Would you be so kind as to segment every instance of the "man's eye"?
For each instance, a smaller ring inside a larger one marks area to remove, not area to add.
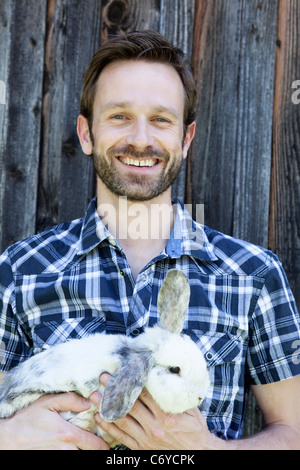
[[[162,123],[168,123],[169,121],[163,118],[155,118],[156,121]]]
[[[112,118],[117,120],[121,120],[125,118],[125,116],[120,114],[116,114],[118,115],[114,115]]]

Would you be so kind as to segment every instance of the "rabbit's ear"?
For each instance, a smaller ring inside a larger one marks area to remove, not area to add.
[[[104,390],[100,407],[100,413],[104,420],[109,422],[113,422],[128,414],[142,390],[146,381],[151,364],[149,357],[147,354],[140,353],[138,354],[128,348],[124,348],[121,352],[122,358],[122,365],[115,375],[109,380]]]
[[[179,334],[182,330],[190,298],[190,286],[187,278],[180,270],[169,270],[158,295],[158,311],[160,315],[159,326],[172,332]]]

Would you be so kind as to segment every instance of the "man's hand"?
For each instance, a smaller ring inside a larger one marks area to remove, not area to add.
[[[74,393],[65,393],[56,395],[47,395],[39,399],[10,418],[0,420],[0,449],[5,450],[106,450],[110,449],[105,441],[91,433],[83,430],[73,424],[69,423],[60,416],[58,412],[67,411],[81,412],[89,409],[91,405],[89,401]]]
[[[217,444],[220,446],[220,440],[210,433],[207,428],[205,420],[197,408],[191,409],[184,413],[174,415],[166,413],[161,410],[147,391],[143,390],[139,398],[128,415],[114,423],[109,423],[103,420],[98,412],[95,416],[98,425],[112,437],[129,448],[135,450],[183,450],[210,449],[215,448]],[[101,394],[95,391],[90,397],[91,401],[99,408],[101,400]],[[100,378],[101,383],[105,385],[111,377],[107,374],[102,374]]]
[[[300,375],[293,378],[269,384],[253,386],[253,392],[263,413],[265,428],[253,436],[244,439],[230,440],[225,441],[215,436],[208,431],[205,420],[197,408],[193,409],[181,414],[173,415],[162,412],[149,394],[144,389],[128,415],[114,423],[106,423],[97,412],[95,418],[100,427],[115,439],[132,449],[169,450],[203,450],[207,449],[218,450],[300,450],[300,409],[296,405],[300,389]],[[90,396],[91,401],[98,407],[102,397],[97,391]],[[99,379],[104,386],[111,377],[107,374],[102,374]]]

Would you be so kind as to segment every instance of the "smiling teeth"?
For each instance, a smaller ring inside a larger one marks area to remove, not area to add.
[[[142,160],[137,160],[128,158],[124,158],[120,157],[120,160],[127,165],[133,165],[139,167],[150,167],[154,166],[157,162],[157,160],[152,160],[154,159],[148,160],[150,159]]]

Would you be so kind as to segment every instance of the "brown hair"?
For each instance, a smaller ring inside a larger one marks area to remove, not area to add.
[[[101,72],[108,64],[118,60],[142,60],[170,64],[178,73],[182,81],[185,93],[184,120],[184,128],[195,120],[195,111],[196,91],[195,84],[191,70],[182,50],[174,46],[165,39],[158,31],[147,30],[142,32],[132,32],[114,37],[103,44],[94,55],[83,77],[84,83],[81,98],[80,109],[80,113],[87,118],[90,129],[92,128],[93,110],[93,104],[95,96],[97,81]]]

